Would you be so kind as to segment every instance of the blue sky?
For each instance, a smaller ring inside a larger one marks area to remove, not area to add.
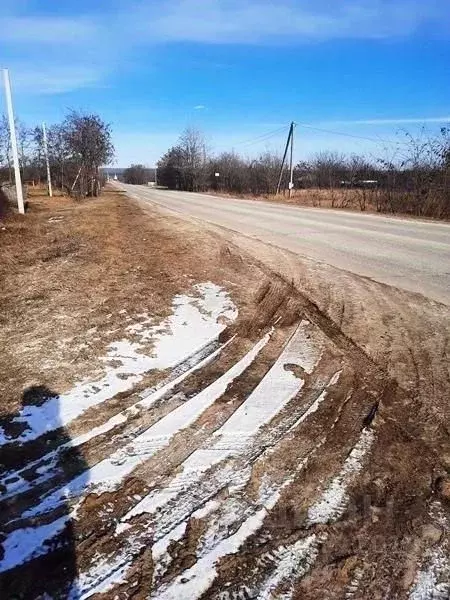
[[[119,166],[139,161],[151,166],[188,125],[202,129],[213,152],[233,149],[250,156],[266,149],[282,151],[284,130],[267,138],[292,120],[322,129],[375,139],[395,139],[398,131],[404,129],[414,132],[425,123],[432,132],[450,119],[450,0],[146,0],[89,0],[2,0],[0,52],[2,66],[10,68],[17,116],[28,124],[60,120],[68,108],[95,111],[112,124]],[[296,140],[297,160],[324,149],[380,155],[385,144],[308,129],[298,125]]]

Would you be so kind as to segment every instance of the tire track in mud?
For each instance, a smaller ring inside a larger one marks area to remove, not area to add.
[[[215,495],[232,480],[237,484],[236,461],[222,468],[217,468],[211,476],[202,481],[201,475],[209,467],[213,468],[218,458],[223,460],[237,451],[239,456],[245,452],[246,447],[232,445],[227,448],[223,446],[219,450],[220,456],[214,455],[213,460],[209,461],[208,447],[207,443],[204,468],[195,477],[193,472],[190,473],[187,481],[177,481],[169,483],[166,494],[162,491],[156,494],[156,502],[162,510],[167,505],[167,509],[158,515],[158,529],[153,531],[156,542],[169,533],[175,523],[180,523],[207,501],[208,497]],[[291,368],[296,364],[306,371],[312,372],[315,363],[320,360],[321,347],[314,349],[314,343],[308,338],[313,337],[309,324],[304,323],[297,331],[300,342],[294,352],[286,350],[282,353],[282,360],[278,359],[259,385],[239,408],[231,415],[222,428],[225,432],[229,423],[233,426],[233,417],[243,415],[245,421],[257,429],[279,411],[281,407],[266,405],[266,414],[260,417],[260,426],[254,423],[254,413],[245,416],[252,402],[257,410],[265,396],[261,391],[269,391],[265,386],[269,385],[273,400],[279,395],[283,406],[291,396],[296,396],[303,385],[304,380],[296,378],[290,370],[286,370],[285,366]],[[128,530],[127,522],[145,511],[152,510],[149,504],[155,503],[155,492],[151,494],[123,517],[122,524],[117,528],[120,533]],[[280,437],[298,416],[295,412],[286,424],[280,426]],[[184,463],[188,465],[197,454],[202,451],[196,450]],[[284,384],[286,379],[295,387],[286,390]],[[266,446],[273,442],[271,433],[265,442]],[[253,452],[259,454],[262,450],[256,447]],[[181,501],[175,499],[181,490]],[[219,437],[221,428],[212,437]],[[247,458],[252,460],[251,451]],[[183,496],[183,490],[189,493]],[[279,377],[274,379],[274,372]],[[289,341],[286,348],[290,348]],[[249,446],[250,438],[246,444]],[[280,376],[282,384],[280,388]]]
[[[221,598],[226,599],[243,597],[250,598],[270,597],[271,591],[285,580],[294,579],[293,574],[301,572],[301,564],[312,566],[320,546],[326,538],[321,530],[316,536],[314,512],[327,516],[327,520],[336,519],[343,511],[345,504],[345,493],[341,494],[339,506],[328,506],[327,501],[333,482],[321,493],[314,485],[308,484],[308,479],[315,480],[314,471],[309,468],[319,451],[326,455],[327,446],[335,446],[330,436],[341,434],[333,431],[340,426],[344,411],[351,410],[352,394],[348,393],[338,405],[324,406],[323,408],[334,408],[328,418],[330,422],[327,427],[327,419],[321,410],[314,416],[315,410],[309,413],[308,418],[316,418],[325,432],[318,442],[314,443],[314,436],[306,451],[296,457],[297,467],[291,476],[280,484],[272,484],[265,491],[260,490],[260,498],[270,498],[266,506],[265,518],[252,537],[246,540],[239,556],[224,556],[219,568],[220,575],[219,579],[205,597]],[[294,497],[300,497],[303,504],[310,506],[309,512],[306,508],[299,513],[293,512],[285,497],[297,484],[300,488]],[[308,419],[305,426],[302,420],[293,441],[304,435],[313,424]],[[349,448],[349,455],[354,465],[353,454],[360,454],[357,437],[355,446]],[[346,473],[348,480],[351,469],[345,466],[350,459],[346,458],[339,477],[343,478]],[[297,540],[299,529],[308,535]],[[285,542],[294,536],[294,541],[290,544]],[[281,457],[287,450],[283,449],[280,453]],[[307,517],[310,511],[313,518]],[[289,448],[294,449],[292,443]]]
[[[282,499],[283,492],[291,486],[296,476],[303,471],[307,462],[307,457],[302,463],[296,474],[279,486],[274,486],[262,502],[262,507],[256,513],[244,514],[245,518],[234,523],[234,532],[230,535],[226,533],[209,545],[208,552],[201,553],[194,565],[174,578],[169,584],[155,590],[153,597],[166,599],[182,597],[199,598],[208,592],[208,597],[216,597],[214,591],[210,589],[219,573],[227,568],[219,564],[221,559],[230,562],[240,549],[244,550],[238,560],[245,559],[246,550],[242,546],[251,545],[253,552],[258,545],[262,545],[264,553],[246,565],[239,564],[239,571],[246,573],[244,585],[239,572],[232,575],[227,571],[226,580],[215,584],[214,588],[220,598],[246,597],[251,598],[273,597],[269,594],[286,580],[291,584],[294,576],[299,577],[301,563],[305,563],[309,568],[313,563],[326,536],[323,530],[318,534],[313,533],[290,544],[273,546],[270,550],[266,550],[270,544],[265,533],[258,539],[271,510],[275,509]],[[345,506],[344,496],[351,479],[362,466],[360,462],[371,441],[371,434],[365,431],[345,461],[341,472],[338,477],[341,483],[342,495],[338,505],[329,505],[330,489],[332,493],[334,481],[310,507],[305,524],[306,530],[321,523],[321,519],[331,522],[344,512]],[[231,525],[229,518],[227,526]],[[263,581],[257,583],[257,578]],[[226,594],[223,588],[228,588]],[[317,446],[312,452],[317,451]]]
[[[255,486],[251,481],[253,467],[264,466],[265,461],[276,455],[276,448],[292,437],[293,433],[313,415],[319,414],[322,403],[326,404],[327,389],[337,384],[343,365],[343,357],[339,351],[328,349],[325,359],[334,368],[325,377],[326,367],[322,366],[319,374],[313,372],[329,342],[316,327],[303,322],[297,331],[302,330],[300,342],[290,350],[288,342],[287,348],[248,398],[230,414],[222,427],[204,444],[205,450],[195,449],[185,462],[187,476],[182,473],[167,483],[160,493],[152,491],[147,499],[151,504],[156,502],[157,518],[153,519],[155,510],[144,506],[142,499],[123,516],[115,534],[117,547],[127,546],[128,550],[117,555],[115,550],[108,553],[104,547],[102,552],[107,558],[108,570],[98,568],[98,558],[103,542],[94,546],[95,552],[85,552],[84,565],[89,565],[88,554],[95,557],[94,572],[85,569],[78,586],[92,588],[82,597],[88,597],[95,592],[117,583],[132,566],[134,559],[142,554],[144,548],[150,544],[169,545],[186,530],[187,524],[197,519],[208,502],[219,502],[215,498],[226,490],[229,497],[234,498],[244,487]],[[247,443],[237,443],[232,429],[244,419],[250,426]],[[242,518],[254,520],[255,506],[247,500],[245,506],[234,513]],[[270,373],[277,372],[283,381],[282,385],[274,388],[270,383]],[[219,523],[213,546],[224,542],[223,535],[223,525]],[[269,408],[255,428],[254,419],[269,399]],[[270,407],[274,392],[285,398],[277,408]],[[271,507],[270,498],[263,501],[263,508],[259,511],[261,518]],[[51,521],[42,531],[41,542],[48,537],[52,525]],[[300,391],[304,394],[307,404],[293,401]],[[63,528],[66,519],[62,518],[52,524]],[[252,400],[257,412],[246,414]],[[305,381],[298,376],[309,379],[309,390],[303,390]],[[285,389],[287,379],[295,385],[290,391]],[[272,502],[278,499],[279,490],[271,494]],[[200,471],[193,477],[192,465]],[[47,500],[49,510],[54,502]],[[211,442],[216,449],[211,455]],[[258,430],[263,425],[263,430],[256,436]],[[85,509],[80,502],[80,513]],[[94,577],[99,570],[101,577]],[[212,509],[210,513],[217,513],[217,509]],[[116,511],[114,518],[120,518]],[[139,517],[146,512],[145,518]]]
[[[146,520],[140,523],[143,530],[153,526],[153,534],[157,544],[161,544],[161,540],[165,539],[164,546],[170,545],[170,536],[173,535],[173,541],[177,540],[179,536],[184,534],[188,526],[189,516],[206,502],[215,502],[214,498],[225,488],[228,488],[228,493],[233,505],[233,511],[235,515],[240,515],[243,519],[247,514],[251,524],[258,521],[254,514],[255,510],[254,502],[247,503],[246,507],[247,511],[238,511],[234,497],[247,483],[251,475],[247,463],[253,464],[264,452],[257,452],[256,447],[253,452],[248,453],[244,462],[244,466],[237,461],[225,465],[221,471],[217,469],[199,481],[195,480],[196,485],[191,498],[186,507],[186,495],[178,495],[178,488],[172,502],[163,512],[153,494],[153,507],[147,503],[147,510],[155,511],[154,522]],[[291,432],[305,422],[305,417],[318,411],[319,404],[317,399],[323,396],[323,391],[317,390],[316,399],[310,403],[308,410],[303,410],[303,418],[294,412],[288,426],[286,422],[274,444],[272,427],[272,446],[282,443]],[[266,506],[259,511],[261,518],[271,507],[271,503],[278,498],[279,490],[271,494],[272,502],[270,498],[265,502]],[[328,385],[334,385],[337,381],[336,373],[329,378]],[[229,548],[226,536],[219,544],[223,543],[225,550]],[[133,511],[125,521],[129,520],[130,516],[142,514],[138,509]],[[331,427],[331,431],[339,419],[341,409]],[[127,527],[122,525],[118,527],[122,531],[127,531]],[[169,486],[169,496],[174,494],[174,490]],[[343,407],[348,403],[349,398],[344,398]],[[155,597],[159,597],[159,592],[155,590]],[[273,451],[273,447],[267,454],[269,456]],[[133,535],[133,531],[128,531],[128,535]],[[313,449],[316,442],[312,442]],[[232,526],[229,521],[227,527]],[[183,574],[182,579],[187,579]],[[216,557],[216,559],[220,557],[220,553]],[[369,402],[373,401],[370,396]]]
[[[149,402],[141,422],[131,419],[124,430],[108,429],[120,447],[97,462],[115,471],[111,483],[103,486],[100,475],[91,488],[67,490],[74,503],[80,575],[68,597],[78,600],[99,594],[105,597],[142,597],[143,587],[156,599],[185,598],[267,598],[293,598],[305,576],[313,572],[326,545],[334,539],[336,526],[347,510],[353,488],[358,485],[366,466],[367,456],[378,443],[378,430],[386,425],[377,418],[377,407],[384,404],[389,387],[382,372],[367,358],[355,362],[356,348],[350,349],[329,327],[325,333],[316,323],[303,320],[295,327],[281,323],[249,366],[232,378],[227,370],[210,382],[193,396],[171,398],[177,387],[169,390],[168,412],[158,414],[147,440],[143,424],[154,418],[159,404]],[[58,516],[57,504],[67,499],[61,490],[50,490],[40,504],[31,502],[19,525],[41,532],[37,552],[28,555],[38,565],[52,546],[45,546],[45,541],[64,529],[68,516]],[[364,579],[364,560],[356,561],[350,570],[352,577],[344,592],[350,598],[356,594]],[[434,563],[426,554],[422,571],[435,573],[436,586],[443,586],[439,555]],[[219,390],[193,414],[186,407],[213,386]],[[16,541],[24,556],[30,550],[19,536],[3,544],[8,553]],[[273,313],[264,314],[264,322],[273,321],[280,306],[276,289],[269,303],[277,305]],[[189,386],[188,382],[179,382],[183,394]],[[210,356],[207,363],[196,371],[208,370]],[[279,386],[271,384],[271,378],[281,381]]]
[[[10,471],[0,477],[0,486],[4,491],[0,499],[0,508],[5,516],[4,502],[14,496],[14,507],[23,511],[24,506],[19,497],[32,490],[33,495],[28,495],[24,505],[55,488],[64,475],[62,463],[67,462],[70,450],[81,447],[86,455],[88,445],[97,447],[99,441],[103,441],[105,433],[115,438],[115,442],[121,444],[127,438],[138,434],[143,425],[149,426],[148,417],[142,412],[151,408],[156,409],[159,402],[170,405],[168,401],[175,396],[177,387],[187,378],[198,370],[204,368],[217,358],[234,339],[232,338],[227,342],[221,345],[216,342],[209,344],[189,358],[181,363],[171,372],[170,376],[157,385],[140,394],[141,399],[122,411],[114,415],[102,424],[56,447],[56,449],[46,453],[17,471]]]
[[[431,543],[425,549],[420,561],[420,565],[413,584],[411,587],[408,600],[447,600],[450,596],[450,520],[444,511],[442,504],[438,501],[434,501],[431,505],[429,510],[429,514],[432,526],[436,532],[443,531],[439,537],[436,533],[430,538]]]
[[[89,478],[83,473],[61,488],[44,497],[38,504],[27,509],[21,516],[22,526],[18,528],[16,523],[9,523],[13,531],[3,544],[5,551],[4,556],[0,563],[0,570],[10,569],[15,566],[10,557],[14,555],[22,562],[26,556],[33,557],[38,550],[29,543],[23,544],[22,539],[31,537],[32,524],[37,517],[55,512],[71,498],[76,499],[82,494],[86,497],[88,493],[100,493],[113,490],[120,485],[121,481],[139,465],[170,443],[171,438],[179,431],[188,427],[210,406],[223,395],[227,387],[249,367],[270,339],[270,333],[265,336],[237,363],[228,371],[201,392],[167,414],[138,436],[123,449],[121,448],[107,458],[94,465],[89,472]],[[70,514],[55,521],[53,535],[60,533],[70,518]],[[33,534],[38,536],[38,547],[42,545],[44,533],[39,534],[35,528]],[[76,515],[77,509],[82,505],[83,499],[79,499],[76,507],[72,511],[72,517]],[[43,527],[47,538],[51,530],[51,522]],[[15,548],[20,548],[21,552],[17,553]]]

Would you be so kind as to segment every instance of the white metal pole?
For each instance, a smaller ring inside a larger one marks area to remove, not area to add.
[[[43,138],[44,150],[46,162],[47,175],[48,189],[48,194],[51,198],[52,196],[52,188],[50,168],[49,158],[48,151],[47,135],[45,122],[42,123]]]
[[[7,108],[8,118],[9,122],[10,136],[12,151],[15,176],[15,183],[18,206],[19,213],[25,214],[23,195],[22,185],[19,162],[18,153],[16,133],[12,100],[11,87],[9,73],[8,69],[3,69],[3,75]]]

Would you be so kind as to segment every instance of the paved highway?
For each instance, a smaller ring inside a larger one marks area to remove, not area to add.
[[[131,196],[153,203],[184,215],[215,224],[311,258],[400,288],[419,293],[446,304],[450,304],[450,223],[431,222],[323,209],[306,208],[272,203],[218,197],[205,194],[177,192],[138,186],[120,184]]]

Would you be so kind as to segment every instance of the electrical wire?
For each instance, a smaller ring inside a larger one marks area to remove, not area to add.
[[[381,138],[374,138],[352,134],[340,131],[323,128],[297,121],[294,125],[307,129],[333,135],[337,135],[359,140],[372,142],[378,144],[382,143],[392,145],[405,145],[409,144],[400,140],[389,140]],[[245,147],[267,141],[272,138],[280,135],[284,132],[287,132],[289,125],[285,125],[277,129],[243,141],[234,143],[233,147],[238,146]]]
[[[287,130],[288,126],[286,125],[271,132],[266,133],[246,141],[236,143],[235,145],[251,145],[255,143],[259,143],[267,140],[279,135]]]
[[[305,128],[321,132],[330,134],[343,136],[347,137],[366,141],[370,141],[376,143],[399,144],[403,144],[407,145],[407,142],[403,142],[399,140],[386,140],[382,138],[373,138],[351,134],[334,130],[330,130],[322,128],[299,122],[296,122],[296,125]]]
[[[244,146],[244,147],[263,142],[268,140],[286,131],[287,131],[288,126],[286,125],[280,128],[260,135],[254,138],[252,138],[238,142],[232,144],[232,147],[239,146]],[[215,148],[228,148],[230,145],[221,145]]]

